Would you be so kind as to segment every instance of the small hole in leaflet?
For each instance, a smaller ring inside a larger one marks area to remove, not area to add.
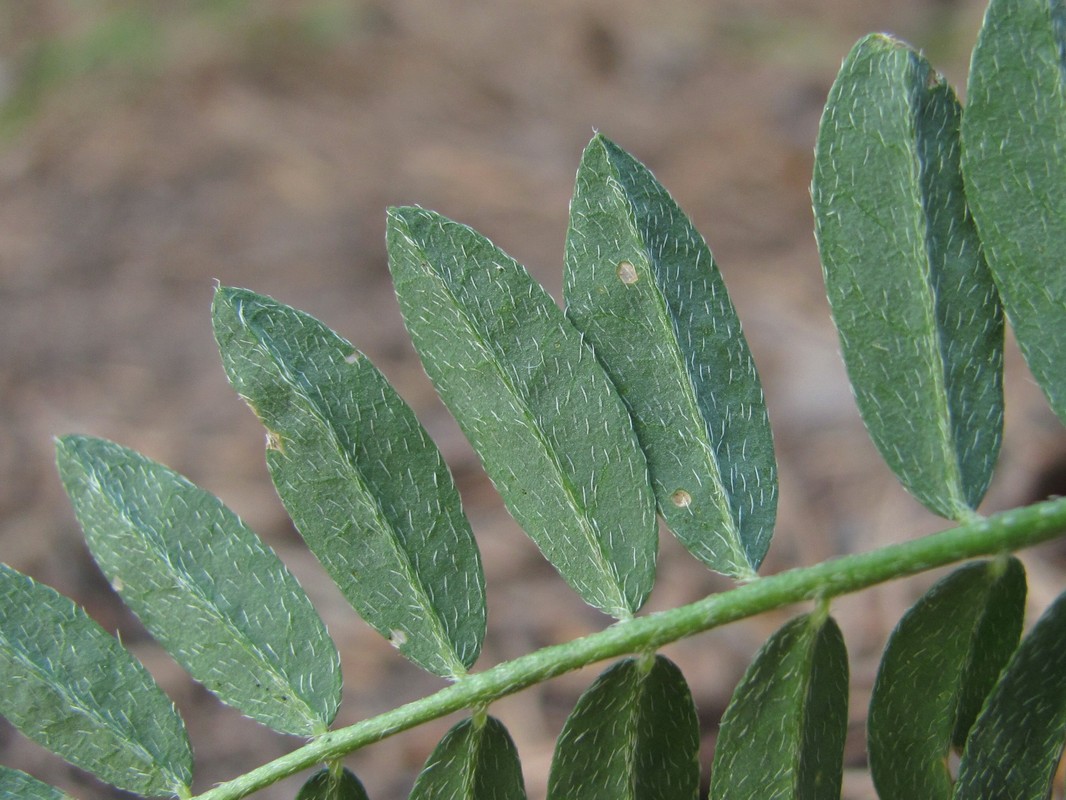
[[[622,283],[629,285],[635,284],[638,280],[639,276],[635,267],[631,262],[623,260],[619,263],[617,271],[618,276]]]
[[[391,630],[389,638],[391,644],[398,649],[402,647],[407,642],[407,636],[402,630]]]
[[[678,489],[671,496],[671,500],[676,507],[683,508],[687,508],[692,503],[692,496],[687,491]]]
[[[345,362],[351,365],[356,364],[359,360],[359,352],[354,352],[345,357]]]

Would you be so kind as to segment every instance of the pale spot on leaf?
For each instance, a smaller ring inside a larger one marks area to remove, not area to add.
[[[692,503],[692,497],[686,490],[676,490],[671,496],[671,500],[674,504],[676,506],[680,508],[687,508]]]
[[[632,263],[628,261],[623,261],[619,263],[617,273],[619,278],[624,284],[629,285],[635,284],[638,280],[639,276],[636,269]]]

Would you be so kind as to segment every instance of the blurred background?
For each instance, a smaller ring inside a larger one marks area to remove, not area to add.
[[[409,343],[389,283],[384,246],[384,209],[391,204],[419,204],[476,227],[524,264],[559,299],[568,201],[580,152],[598,129],[648,164],[708,238],[730,289],[762,375],[780,463],[780,520],[764,574],[946,527],[900,490],[863,432],[836,349],[813,239],[808,189],[818,117],[839,63],[859,35],[889,30],[921,48],[961,91],[984,0],[546,0],[489,4],[472,0],[257,0],[105,2],[0,0],[0,559],[73,596],[144,661],[186,715],[197,758],[197,792],[298,746],[223,708],[150,642],[92,565],[53,468],[52,436],[74,431],[109,437],[167,464],[220,496],[279,552],[311,594],[342,651],[346,689],[337,725],[349,724],[440,688],[357,619],[306,551],[274,495],[263,463],[263,430],[226,383],[211,334],[208,310],[215,282],[245,286],[312,313],[357,345],[391,379],[435,438],[456,475],[486,563],[490,619],[481,668],[604,627],[609,620],[580,603],[512,523],[457,428],[437,402]],[[1066,439],[1011,344],[1008,356],[1007,429],[999,470],[982,511],[988,513],[1066,491]],[[853,682],[845,797],[873,798],[864,766],[863,719],[879,652],[899,615],[936,576],[931,574],[838,600],[833,606],[849,645]],[[718,719],[753,652],[796,608],[667,647],[693,687],[703,723],[705,779]],[[543,798],[554,739],[578,695],[606,665],[597,665],[493,705],[519,745],[531,798]],[[376,800],[405,798],[424,759],[457,716],[387,740],[347,759]],[[123,797],[48,755],[0,721],[0,759],[87,799]],[[726,587],[665,536],[652,611],[690,601]],[[1027,552],[1033,614],[1061,590],[1066,547]],[[303,779],[294,778],[256,795],[267,800],[292,798]]]

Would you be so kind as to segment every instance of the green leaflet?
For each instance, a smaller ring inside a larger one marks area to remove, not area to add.
[[[66,436],[56,441],[58,469],[94,558],[120,596],[153,635],[191,675],[222,700],[253,719],[282,732],[307,736],[325,731],[336,713],[341,691],[340,659],[327,631],[299,584],[273,552],[222,502],[163,465],[109,441],[83,436]]]
[[[695,800],[699,790],[699,725],[695,705],[682,673],[672,662],[660,655],[626,659],[609,667],[583,695],[568,718],[556,744],[548,784],[547,800]]]
[[[346,768],[342,768],[335,772],[328,768],[324,768],[313,775],[301,788],[296,796],[295,800],[369,800],[364,787],[355,774]]]
[[[838,800],[841,792],[844,741],[847,729],[848,665],[845,644],[836,623],[824,614],[816,613],[794,618],[775,633],[760,650],[738,686],[722,719],[711,775],[710,800]]]
[[[812,192],[818,241],[830,304],[859,409],[877,447],[902,484],[927,507],[946,518],[971,519],[988,486],[999,449],[1002,424],[1002,320],[996,290],[966,206],[959,164],[960,108],[952,90],[921,56],[888,36],[872,35],[858,42],[845,61],[830,93],[818,136]]]
[[[1064,592],[1044,613],[1016,651],[970,732],[961,762],[954,800],[1045,800],[1051,796],[1053,778],[1066,740],[1066,620],[1066,596]]]
[[[140,663],[69,599],[0,563],[0,713],[27,736],[77,766],[122,789],[148,796],[172,795],[187,791],[191,779],[192,757],[184,725],[171,702]]]
[[[871,772],[881,800],[948,799],[952,794],[953,781],[947,761],[953,743],[960,749],[986,697],[1018,643],[1025,609],[1026,585],[1024,570],[1015,558],[1000,561],[975,563],[962,567],[935,585],[903,618],[889,639],[873,691],[868,722],[868,746]]]
[[[973,56],[968,83],[968,104],[962,127],[964,171],[969,201],[1010,322],[1027,363],[1060,419],[1066,422],[1066,272],[1063,268],[1063,255],[1066,251],[1066,103],[1066,4],[1061,0],[991,0]]]
[[[511,512],[557,570],[587,603],[621,619],[640,609],[653,584],[658,535],[646,464],[624,404],[581,336],[546,293],[521,266],[472,229],[420,208],[397,208],[389,211],[388,240],[390,267],[407,327],[428,375],[470,441]]]
[[[738,578],[752,578],[768,547],[776,515],[777,483],[773,444],[759,378],[739,322],[709,248],[667,191],[641,163],[599,134],[585,149],[571,206],[566,252],[565,312],[589,340],[633,416],[636,431],[647,458],[660,513],[687,548],[710,568]]]
[[[431,754],[421,772],[410,795],[410,800],[525,800],[526,796],[518,753],[505,727],[496,718],[484,717],[463,720],[450,729]]]
[[[245,289],[220,288],[212,307],[216,335],[228,379],[269,430],[267,461],[277,491],[305,541],[358,612],[412,661],[437,675],[456,678],[477,660],[485,630],[484,582],[478,550],[450,474],[435,446],[406,404],[365,356],[314,318]]]
[[[20,771],[0,766],[0,800],[72,800],[67,794]]]

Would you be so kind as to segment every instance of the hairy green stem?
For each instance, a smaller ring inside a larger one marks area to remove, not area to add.
[[[466,708],[483,707],[491,701],[591,663],[638,652],[651,651],[669,643],[738,620],[805,600],[830,598],[894,579],[975,557],[1002,554],[1050,540],[1066,532],[1066,499],[1057,499],[983,518],[927,537],[780,573],[672,610],[626,620],[597,633],[570,642],[549,647],[461,679],[441,691],[343,729],[321,735],[299,749],[197,796],[194,800],[237,800],[295,773],[342,756],[397,733]]]

